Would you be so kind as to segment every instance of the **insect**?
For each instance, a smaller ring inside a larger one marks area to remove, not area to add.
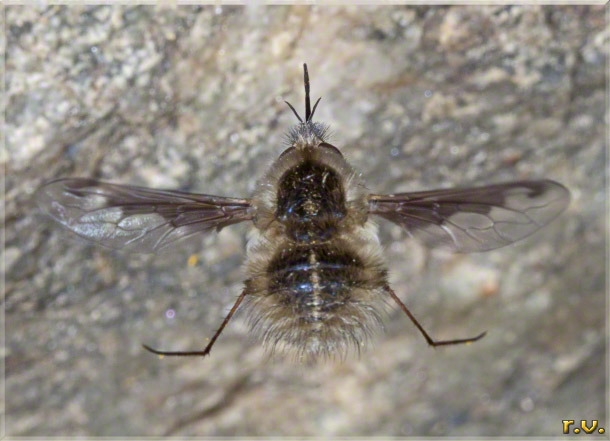
[[[480,340],[485,332],[474,337],[451,340],[434,340],[390,287],[373,218],[382,218],[401,226],[412,236],[433,247],[441,246],[459,252],[485,251],[508,245],[529,235],[548,223],[566,208],[570,197],[565,186],[550,180],[518,181],[472,188],[448,189],[383,195],[369,193],[360,176],[345,160],[341,152],[327,141],[327,126],[312,120],[320,98],[311,109],[308,69],[304,64],[305,106],[304,119],[286,102],[300,122],[288,132],[289,146],[272,165],[250,200],[120,185],[84,178],[63,178],[46,183],[37,192],[38,205],[56,221],[79,236],[111,248],[153,252],[192,235],[212,232],[240,222],[251,222],[255,234],[248,245],[244,288],[206,347],[195,351],[164,351],[142,345],[152,353],[168,356],[207,356],[217,339],[239,307],[249,310],[252,328],[267,347],[291,350],[303,359],[342,353],[352,345],[358,348],[381,323],[381,305],[391,299],[401,308],[431,346],[462,344]]]

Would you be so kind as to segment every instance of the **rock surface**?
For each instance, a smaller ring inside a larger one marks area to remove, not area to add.
[[[213,7],[6,6],[6,252],[6,432],[14,436],[286,435],[374,436],[559,436],[564,418],[606,420],[605,241],[606,236],[604,114],[608,35],[605,7],[329,7]],[[380,224],[393,288],[435,338],[458,338],[489,330],[484,340],[467,346],[432,349],[396,307],[370,348],[359,357],[309,367],[266,357],[259,343],[250,341],[244,316],[231,321],[208,359],[160,359],[142,350],[141,342],[168,349],[199,349],[211,335],[240,291],[247,226],[229,227],[216,236],[193,240],[158,256],[128,255],[88,246],[38,215],[30,197],[41,182],[60,176],[86,176],[118,182],[232,196],[248,196],[270,162],[282,151],[284,132],[296,121],[283,100],[302,110],[302,62],[309,63],[313,96],[323,96],[316,117],[332,125],[333,141],[359,169],[374,192],[391,192],[542,177],[558,180],[571,189],[572,201],[567,211],[547,228],[520,243],[489,253],[458,256],[427,250],[391,225]]]

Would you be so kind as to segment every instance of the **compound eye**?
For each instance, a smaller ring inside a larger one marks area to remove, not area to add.
[[[295,150],[295,147],[289,147],[289,148],[283,151],[280,155],[278,159],[279,159],[290,153]]]
[[[342,157],[342,154],[339,149],[332,145],[325,142],[324,142],[320,144],[319,145],[320,148],[325,148],[330,150]]]

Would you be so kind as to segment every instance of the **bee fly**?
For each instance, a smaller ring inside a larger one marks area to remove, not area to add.
[[[47,183],[38,190],[37,197],[40,207],[55,220],[79,236],[111,248],[154,252],[178,240],[200,233],[215,231],[239,222],[251,222],[256,230],[248,245],[244,289],[204,350],[171,352],[144,346],[148,351],[165,356],[207,356],[222,331],[243,302],[250,315],[252,328],[267,346],[293,350],[303,358],[343,353],[351,344],[358,348],[381,321],[380,307],[391,298],[404,312],[431,346],[449,345],[473,342],[482,338],[485,332],[474,337],[439,341],[432,338],[390,287],[380,245],[372,218],[380,217],[402,226],[409,235],[433,247],[441,246],[459,252],[485,251],[508,245],[529,235],[554,219],[569,203],[569,191],[552,180],[519,181],[472,188],[448,189],[384,195],[371,194],[338,149],[327,142],[327,126],[312,120],[320,99],[310,106],[308,70],[304,64],[305,112],[303,119],[288,102],[299,122],[288,134],[289,146],[273,164],[250,200],[120,185],[84,178],[62,178]]]

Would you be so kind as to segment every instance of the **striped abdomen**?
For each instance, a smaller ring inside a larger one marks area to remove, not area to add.
[[[351,343],[359,348],[374,326],[380,322],[380,316],[376,307],[386,278],[386,272],[381,263],[370,256],[362,256],[346,242],[337,238],[325,243],[313,245],[298,245],[291,241],[287,241],[277,248],[275,254],[266,267],[265,273],[250,281],[253,291],[251,300],[254,304],[251,310],[254,327],[260,330],[265,341],[273,347],[278,345],[295,349],[301,356],[312,357],[322,354],[329,355],[344,349]]]
[[[302,321],[308,323],[322,322],[328,319],[337,309],[349,302],[351,291],[357,287],[364,288],[367,284],[367,280],[363,278],[364,272],[363,264],[358,256],[345,247],[334,243],[315,245],[295,245],[289,243],[279,250],[268,266],[268,292],[279,297],[281,303],[290,309]]]

